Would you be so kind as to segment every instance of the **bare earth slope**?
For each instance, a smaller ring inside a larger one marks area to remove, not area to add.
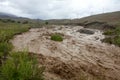
[[[30,52],[35,53],[40,56],[38,56],[40,63],[46,67],[45,75],[47,76],[47,80],[92,80],[120,80],[120,48],[113,45],[106,44],[101,42],[100,40],[104,38],[104,35],[102,35],[102,32],[98,30],[90,29],[91,30],[95,32],[94,34],[87,34],[78,32],[78,30],[82,29],[84,27],[78,26],[52,26],[48,28],[43,27],[43,28],[30,29],[29,32],[24,33],[20,35],[16,35],[12,41],[11,39],[12,44],[15,46],[14,50],[17,51],[22,51],[27,50]],[[50,40],[50,35],[54,33],[60,33],[64,35],[64,40],[61,42],[57,42]]]

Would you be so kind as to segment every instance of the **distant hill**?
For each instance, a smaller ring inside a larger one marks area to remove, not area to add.
[[[17,16],[14,16],[16,15],[6,13],[0,12],[0,18],[17,18]]]
[[[79,19],[78,21],[81,23],[82,23],[86,26],[85,27],[91,28],[102,29],[103,30],[115,28],[115,27],[120,26],[120,11],[116,11],[118,12],[114,12],[101,14],[91,16]],[[76,21],[75,19],[74,21]]]
[[[52,24],[63,25],[77,25],[84,26],[88,28],[93,28],[100,29],[104,30],[103,29],[113,28],[117,26],[120,26],[120,11],[116,11],[118,12],[114,12],[99,14],[90,16],[82,18],[74,19],[56,19],[46,20],[36,19],[32,19],[21,17],[16,16],[11,14],[5,13],[1,13],[0,11],[0,18],[11,19],[18,21],[27,21],[32,22],[36,24],[45,24],[45,22],[48,22],[48,24]]]
[[[118,12],[114,12],[99,14],[90,16],[82,18],[74,19],[70,19],[72,20],[69,19],[65,19],[57,20],[53,19],[55,20],[45,20],[47,21],[51,24],[58,24],[73,25],[80,25],[90,28],[104,29],[105,28],[111,28],[119,25],[120,27],[120,11],[116,11]]]
[[[8,19],[13,20],[17,22],[18,20],[18,22],[22,22],[22,23],[26,21],[31,22],[36,22],[36,19],[32,19],[24,17],[19,17],[15,15],[7,13],[0,12],[0,19]]]
[[[116,24],[120,24],[120,11],[116,11],[118,12],[105,13],[96,15],[94,15],[87,17],[79,19],[78,20],[78,21],[82,23],[87,22],[92,22],[96,21],[101,22],[107,22],[108,24],[112,24],[112,25]],[[73,21],[77,21],[76,19]]]

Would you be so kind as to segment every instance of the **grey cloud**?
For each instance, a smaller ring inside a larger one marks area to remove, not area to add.
[[[53,19],[58,18],[56,19],[67,18],[78,18],[91,15],[92,14],[96,14],[106,12],[116,11],[120,11],[120,0],[0,0],[0,12],[6,12],[20,16],[34,18],[49,19]]]

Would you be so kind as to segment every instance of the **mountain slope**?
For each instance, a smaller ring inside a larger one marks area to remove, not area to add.
[[[0,18],[16,18],[18,17],[12,14],[0,12]]]
[[[54,24],[59,24],[72,25],[70,24],[75,25],[80,25],[87,26],[85,25],[89,26],[87,24],[93,24],[91,25],[90,26],[96,25],[94,26],[98,26],[102,24],[102,25],[105,24],[103,25],[108,25],[108,24],[113,26],[120,25],[120,11],[116,11],[118,12],[114,12],[99,14],[90,16],[82,18],[74,19],[67,19],[53,20],[47,20],[49,23]]]
[[[77,20],[81,22],[81,23],[86,21],[91,22],[95,21],[102,22],[106,22],[110,24],[120,24],[120,11],[116,11],[118,12],[114,12],[101,14],[91,16],[79,19]]]

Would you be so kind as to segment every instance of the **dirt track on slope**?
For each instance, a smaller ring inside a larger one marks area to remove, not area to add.
[[[55,80],[53,79],[60,80],[58,79],[63,80],[120,80],[120,48],[116,47],[116,46],[103,43],[100,40],[104,38],[104,36],[101,31],[92,29],[95,33],[91,35],[77,32],[78,30],[84,28],[80,26],[52,26],[50,27],[45,27],[41,28],[31,29],[27,32],[20,35],[16,35],[12,41],[11,41],[15,48],[13,49],[16,51],[22,51],[27,50],[32,53],[36,53],[38,56],[40,63],[46,67],[46,70],[45,75],[46,75],[48,80]],[[50,35],[54,33],[58,33],[63,34],[64,38],[65,39],[61,42],[57,42],[50,40]]]

